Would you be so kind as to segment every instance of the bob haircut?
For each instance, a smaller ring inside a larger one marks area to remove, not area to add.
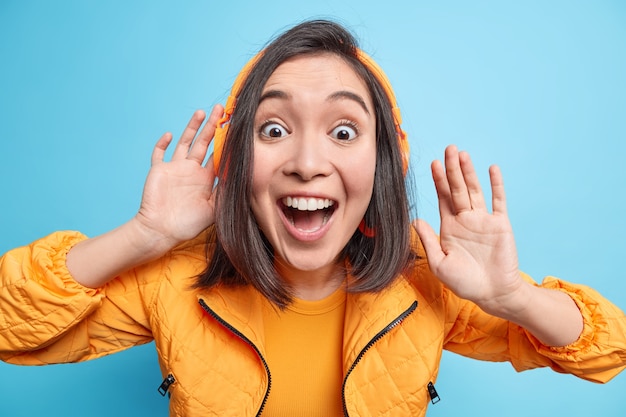
[[[334,54],[345,60],[364,81],[372,98],[376,115],[376,165],[373,194],[364,217],[365,225],[376,232],[370,238],[357,229],[341,253],[339,262],[343,261],[349,274],[348,292],[380,291],[389,285],[408,265],[413,256],[410,246],[409,204],[403,169],[402,157],[389,98],[378,80],[357,57],[357,42],[349,32],[337,23],[323,20],[315,20],[301,23],[279,36],[266,47],[242,85],[230,122],[218,171],[219,182],[216,191],[216,223],[209,233],[207,249],[208,266],[197,278],[195,288],[209,288],[219,285],[251,285],[281,309],[292,301],[292,291],[275,270],[273,248],[258,226],[251,209],[254,140],[254,120],[262,90],[268,79],[278,66],[290,58],[307,54]]]

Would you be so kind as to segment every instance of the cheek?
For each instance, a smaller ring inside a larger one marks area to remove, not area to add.
[[[262,168],[258,168],[263,166],[262,162],[255,159],[254,167],[252,171],[252,195],[251,202],[253,211],[255,211],[255,216],[259,204],[263,201],[263,197],[266,193],[264,192],[267,190],[268,182],[267,175]]]
[[[272,209],[273,203],[270,199],[269,193],[274,171],[271,162],[271,158],[269,158],[262,152],[255,151],[252,174],[252,186],[251,207],[253,214],[260,226],[263,220],[268,216],[268,211]]]
[[[259,181],[253,181],[252,188],[252,193],[250,207],[254,218],[261,232],[267,236],[267,234],[272,206],[269,201],[268,194],[263,191],[267,188],[261,185]]]
[[[255,144],[252,157],[253,162],[252,177],[252,189],[253,195],[257,194],[261,190],[265,188],[269,181],[270,173],[270,166],[271,158],[267,155]]]
[[[354,158],[346,158],[344,166],[345,176],[344,174],[346,188],[349,194],[363,198],[367,197],[368,203],[373,191],[375,173],[376,169],[376,155],[374,151],[370,151],[362,154]]]

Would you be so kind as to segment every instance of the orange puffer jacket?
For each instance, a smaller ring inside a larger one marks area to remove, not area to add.
[[[193,279],[206,265],[205,235],[178,247],[163,258],[125,273],[98,290],[83,288],[71,278],[65,266],[65,256],[71,246],[86,237],[76,232],[58,232],[25,247],[10,251],[0,259],[0,359],[17,364],[42,364],[88,360],[154,340],[165,381],[162,389],[171,393],[170,410],[171,416],[259,416],[271,389],[271,371],[265,361],[263,325],[259,307],[268,301],[249,287],[191,290]],[[584,332],[576,343],[560,348],[546,347],[518,326],[486,314],[473,304],[455,296],[434,277],[422,256],[415,269],[396,280],[392,286],[379,293],[351,294],[347,295],[343,353],[344,373],[343,395],[345,414],[352,416],[423,416],[431,399],[428,386],[436,380],[442,349],[489,361],[510,361],[517,370],[546,366],[597,382],[606,382],[626,366],[626,319],[621,311],[591,289],[547,277],[542,286],[564,290],[576,301],[584,316]],[[422,251],[415,237],[417,250]]]

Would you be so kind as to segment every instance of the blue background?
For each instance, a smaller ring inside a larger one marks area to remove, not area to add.
[[[223,101],[239,68],[274,35],[307,17],[330,17],[348,25],[388,74],[395,88],[412,145],[412,169],[417,185],[416,211],[437,227],[436,197],[429,176],[429,162],[441,156],[446,145],[454,142],[471,153],[486,186],[488,164],[497,163],[503,170],[522,268],[539,280],[549,274],[594,286],[622,308],[626,308],[626,283],[620,266],[624,260],[626,164],[626,7],[622,1],[411,1],[317,0],[300,4],[290,0],[240,1],[32,1],[0,0],[0,253],[59,229],[78,229],[90,235],[102,233],[129,219],[136,212],[154,141],[166,130],[179,135],[193,111]],[[167,416],[168,401],[156,392],[161,380],[152,344],[88,363],[42,367],[20,367],[0,363],[0,416]],[[510,365],[477,362],[446,353],[437,385],[442,401],[429,409],[429,416],[473,415],[490,416],[626,416],[626,374],[605,385],[598,385],[542,370],[516,374]]]

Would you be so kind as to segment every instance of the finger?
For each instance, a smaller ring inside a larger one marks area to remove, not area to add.
[[[470,156],[467,152],[460,152],[459,157],[460,165],[471,207],[471,209],[478,210],[486,210],[486,205],[485,200],[480,183],[472,162]]]
[[[458,149],[453,145],[449,145],[445,151],[445,160],[446,176],[449,184],[451,201],[453,208],[453,212],[456,214],[463,212],[468,211],[472,208],[465,179],[462,171]]]
[[[184,130],[179,140],[172,156],[172,160],[182,159],[186,158],[189,151],[191,145],[197,132],[205,118],[205,112],[202,110],[197,110],[192,116],[188,124]]]
[[[168,147],[171,142],[173,137],[171,133],[167,132],[159,138],[153,150],[151,158],[151,164],[154,165],[163,161],[165,153]]]
[[[217,177],[213,169],[207,169],[209,177],[211,178],[212,186],[212,193],[215,194],[215,189],[217,185]],[[213,154],[211,154],[208,159],[206,165],[208,167],[213,167]]]
[[[205,125],[197,136],[188,153],[187,158],[195,161],[201,164],[205,158],[210,144],[214,136],[217,124],[223,113],[223,107],[219,104],[214,106]]]
[[[210,176],[212,176],[212,187],[210,200],[214,201],[215,199],[216,194],[216,190],[219,180],[215,174],[213,169],[207,169],[207,172],[208,170]],[[207,164],[208,167],[212,167],[213,161],[213,154],[211,154],[208,159]]]
[[[507,212],[506,198],[503,178],[500,170],[498,166],[492,165],[489,170],[491,187],[492,191],[492,204],[493,212],[496,213],[506,214]]]
[[[446,255],[442,248],[438,237],[433,229],[426,221],[420,219],[413,222],[413,224],[418,234],[424,248],[429,265],[431,269],[435,274],[438,267],[444,259]]]
[[[431,170],[434,183],[437,194],[438,200],[440,217],[442,218],[448,215],[454,215],[454,208],[452,204],[450,193],[450,189],[444,169],[440,161],[436,160],[431,165]]]

